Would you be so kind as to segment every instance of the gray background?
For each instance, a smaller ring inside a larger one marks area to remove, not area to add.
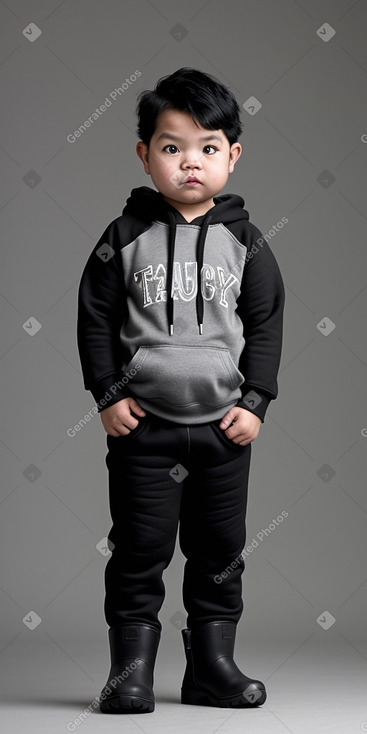
[[[71,438],[66,433],[95,405],[91,394],[84,390],[76,343],[77,288],[86,260],[108,223],[119,215],[133,186],[153,185],[135,152],[136,96],[143,89],[152,89],[158,78],[186,65],[206,71],[230,87],[241,106],[244,132],[240,139],[244,150],[224,191],[243,195],[252,220],[265,235],[284,216],[290,221],[269,242],[279,264],[287,292],[278,399],[271,403],[253,448],[247,525],[248,543],[284,510],[289,516],[248,555],[243,580],[244,613],[238,628],[238,650],[247,645],[253,672],[284,692],[299,665],[298,685],[311,686],[318,670],[318,689],[322,688],[324,659],[330,663],[328,676],[337,672],[336,649],[346,665],[366,674],[366,520],[365,461],[367,446],[366,383],[366,192],[367,128],[366,105],[367,59],[365,37],[367,6],[362,0],[307,1],[281,0],[182,2],[164,0],[8,2],[0,3],[2,131],[0,154],[3,177],[0,191],[2,336],[0,363],[2,388],[1,467],[1,664],[12,687],[30,659],[29,689],[41,702],[46,676],[64,700],[78,699],[72,679],[85,691],[78,708],[99,691],[108,668],[106,625],[103,613],[105,555],[96,548],[110,529],[104,428],[98,415]],[[171,651],[183,671],[183,649],[179,631],[187,623],[181,596],[183,558],[178,546],[165,578],[167,593],[160,615],[163,626],[160,675],[171,677],[165,662]],[[142,74],[73,145],[65,139],[138,68]],[[304,731],[287,715],[285,710],[270,717],[271,731]],[[316,32],[326,21],[337,33],[326,43]],[[43,31],[33,44],[22,33],[33,22]],[[243,106],[254,95],[263,107],[253,116]],[[43,620],[33,631],[23,621],[33,612]],[[42,327],[31,337],[29,319],[37,319]],[[362,717],[354,712],[352,731],[360,731]],[[336,326],[325,336],[325,316]],[[310,655],[312,675],[301,674]],[[344,690],[342,670],[334,685]],[[47,674],[42,666],[43,655],[51,664]],[[192,716],[202,709],[189,707]],[[98,649],[98,661],[89,657]]]

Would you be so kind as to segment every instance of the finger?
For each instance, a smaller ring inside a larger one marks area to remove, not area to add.
[[[135,411],[133,411],[129,416],[128,418],[124,419],[124,423],[121,425],[123,425],[130,430],[135,429],[138,425],[140,420],[144,418],[144,416],[141,416],[137,414],[135,416]]]
[[[239,430],[238,425],[236,428],[236,421],[233,420],[230,425],[229,425],[225,431],[226,434],[228,438],[235,439],[233,438],[238,438],[240,435],[238,431]]]
[[[143,408],[139,405],[135,399],[134,398],[130,405],[130,409],[131,409],[139,415],[141,416],[145,416],[146,414]]]
[[[118,430],[119,430],[120,435],[126,435],[138,425],[138,421],[137,421],[135,426],[132,426],[127,423],[121,424],[121,425]]]
[[[120,424],[122,427],[127,428],[129,432],[137,427],[139,423],[139,419],[143,418],[145,416],[140,416],[137,412],[137,417],[136,417],[132,414],[136,411],[132,411],[132,412],[128,417],[124,418],[124,422]]]
[[[220,428],[227,428],[231,425],[232,425],[235,420],[235,416],[232,412],[232,410],[231,409],[224,417],[219,425]]]
[[[241,434],[234,435],[232,439],[234,443],[243,445],[247,445],[249,443],[253,440],[253,436],[250,434],[243,433]]]
[[[106,428],[106,430],[107,434],[113,437],[119,437],[121,434],[118,432],[112,429],[108,430],[108,432]]]
[[[130,427],[127,423],[127,419],[124,424],[122,422],[118,425],[110,429],[109,433],[115,437],[124,436],[129,434],[132,427],[133,428],[137,426],[132,426]],[[136,425],[139,424],[137,420]]]
[[[255,440],[255,437],[253,436],[247,436],[242,442],[241,440],[241,445],[247,445]]]
[[[118,429],[118,436],[125,436],[129,434],[131,429],[128,429],[128,427],[124,425],[120,425],[122,426]]]

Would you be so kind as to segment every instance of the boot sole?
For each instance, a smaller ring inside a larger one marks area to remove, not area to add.
[[[136,713],[136,714],[153,712],[155,708],[155,702],[138,697],[124,694],[125,695],[120,694],[112,698],[108,698],[100,702],[100,708],[101,712],[111,714]]]
[[[198,705],[231,708],[253,708],[262,705],[265,701],[267,697],[266,691],[262,690],[260,696],[253,701],[249,701],[242,693],[231,697],[221,698],[213,696],[204,690],[199,688],[195,689],[186,689],[181,689],[181,703],[184,704]]]

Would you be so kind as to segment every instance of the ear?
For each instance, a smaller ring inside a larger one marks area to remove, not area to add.
[[[242,152],[242,147],[240,143],[233,143],[230,149],[229,169],[229,173],[232,173],[234,169],[235,164],[239,158]]]
[[[136,146],[136,152],[139,158],[142,160],[145,172],[150,175],[148,146],[143,141],[139,141]]]

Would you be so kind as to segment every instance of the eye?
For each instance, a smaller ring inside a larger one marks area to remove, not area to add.
[[[167,148],[172,149],[174,149],[172,153],[172,150],[168,151],[171,155],[175,153],[179,150],[176,145],[172,144],[167,144],[163,149],[165,152]],[[204,153],[206,150],[211,148],[214,152],[215,153],[219,149],[215,146],[210,145],[206,145],[203,149]],[[214,153],[209,153],[210,156]]]
[[[170,144],[166,145],[163,149],[164,152],[166,149],[167,148],[175,148],[177,150],[179,149],[173,144]]]

